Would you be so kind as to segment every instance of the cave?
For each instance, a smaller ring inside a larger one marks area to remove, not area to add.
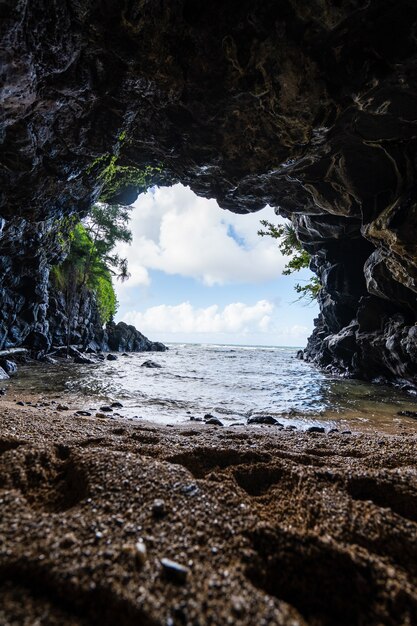
[[[305,358],[333,372],[373,380],[388,380],[414,387],[417,382],[417,249],[416,245],[417,91],[417,6],[413,0],[230,0],[226,2],[123,0],[42,0],[2,1],[1,6],[3,105],[0,241],[0,350],[25,346],[40,354],[51,346],[51,328],[55,323],[49,288],[49,267],[62,258],[63,220],[75,214],[83,216],[103,192],[103,171],[112,164],[148,173],[142,184],[125,184],[106,191],[109,202],[131,203],[149,185],[187,184],[198,196],[216,199],[222,208],[238,213],[257,211],[269,203],[279,215],[291,220],[305,249],[313,256],[311,266],[323,285],[319,297],[320,313],[305,351]]]

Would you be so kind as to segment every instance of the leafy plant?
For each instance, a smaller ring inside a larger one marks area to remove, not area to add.
[[[288,275],[310,267],[311,255],[303,249],[292,224],[275,225],[266,220],[261,220],[261,225],[267,230],[259,230],[257,235],[264,236],[269,236],[279,241],[278,246],[283,255],[291,257],[283,271],[283,275]],[[296,284],[294,288],[297,293],[300,294],[300,298],[306,298],[310,301],[317,299],[321,286],[318,278],[314,276],[304,285]]]

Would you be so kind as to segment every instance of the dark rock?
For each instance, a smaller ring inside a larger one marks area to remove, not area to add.
[[[329,430],[328,433],[328,434],[339,433],[339,429],[335,428],[333,428]]]
[[[109,406],[106,405],[99,407],[99,410],[104,413],[108,413],[113,412],[113,409]]]
[[[417,419],[417,411],[406,410],[402,410],[402,411],[397,412],[397,415],[402,416],[411,417],[409,418]]]
[[[0,380],[5,380],[9,379],[9,376],[5,370],[1,367],[0,368]]]
[[[205,420],[205,424],[210,425],[219,426],[223,426],[223,424],[218,418],[214,417],[210,417],[209,419]]]
[[[16,405],[23,406],[24,406],[25,403],[22,401],[18,401],[17,400]]]
[[[0,388],[0,396],[2,396],[6,395],[7,391],[7,389],[5,388]]]
[[[184,584],[186,581],[189,574],[189,569],[186,567],[178,563],[166,558],[160,560],[164,576],[171,582],[178,584]]]
[[[4,359],[5,360],[0,360],[0,367],[10,376],[12,376],[16,374],[18,369],[16,364],[12,361]]]
[[[269,425],[284,426],[279,421],[272,416],[266,415],[257,415],[250,417],[247,422],[249,424],[262,424]]]
[[[202,422],[203,420],[202,418],[193,416],[190,416],[190,421]]]
[[[94,364],[96,361],[88,357],[81,354],[80,355],[75,357],[74,359],[74,363],[81,364]]]
[[[110,404],[112,405],[109,405],[113,408],[123,408],[123,404],[117,401]]]
[[[81,416],[91,416],[92,414],[91,412],[83,410],[78,410],[77,412],[76,410],[76,415]]]
[[[155,499],[152,505],[152,515],[156,518],[161,518],[165,516],[166,514],[166,508],[165,501],[162,499]]]
[[[119,322],[118,324],[111,323],[107,324],[106,328],[107,344],[110,350],[118,352],[159,351],[165,351],[166,347],[161,343],[151,341],[147,338],[134,327],[123,322]]]
[[[56,407],[57,410],[62,411],[68,411],[69,409],[70,408],[66,405],[60,404],[59,403]]]
[[[141,367],[152,368],[159,368],[163,367],[159,364],[153,361],[149,360],[145,361],[141,364]]]
[[[325,433],[325,429],[324,427],[312,426],[308,428],[307,427],[306,432],[311,433]]]
[[[58,361],[49,355],[44,355],[40,360],[43,362],[50,364],[57,364],[58,362]]]
[[[301,350],[301,349],[297,351],[296,356],[297,359],[302,360],[304,359],[304,350]]]
[[[106,358],[107,358],[108,361],[115,361],[119,358],[116,355],[112,354],[108,354]]]
[[[340,432],[342,433],[340,434],[345,435],[349,435],[353,433],[349,430],[345,430]]]

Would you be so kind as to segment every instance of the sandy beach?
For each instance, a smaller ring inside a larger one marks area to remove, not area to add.
[[[411,428],[398,435],[303,433],[263,426],[251,430],[241,427],[222,428],[193,422],[185,426],[160,426],[142,421],[76,415],[77,406],[62,410],[32,398],[21,398],[22,406],[6,396],[0,399],[1,422],[0,437],[0,624],[5,625],[134,625],[267,625],[409,625],[417,623],[417,487],[416,436]]]

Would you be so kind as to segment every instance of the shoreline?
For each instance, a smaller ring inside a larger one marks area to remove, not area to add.
[[[190,422],[181,426],[160,426],[152,422],[78,416],[44,407],[19,406],[0,398],[0,495],[2,514],[0,525],[0,620],[2,624],[103,624],[246,624],[316,625],[347,624],[410,624],[417,619],[417,550],[415,539],[417,528],[417,434],[323,434],[267,428],[219,427]]]

